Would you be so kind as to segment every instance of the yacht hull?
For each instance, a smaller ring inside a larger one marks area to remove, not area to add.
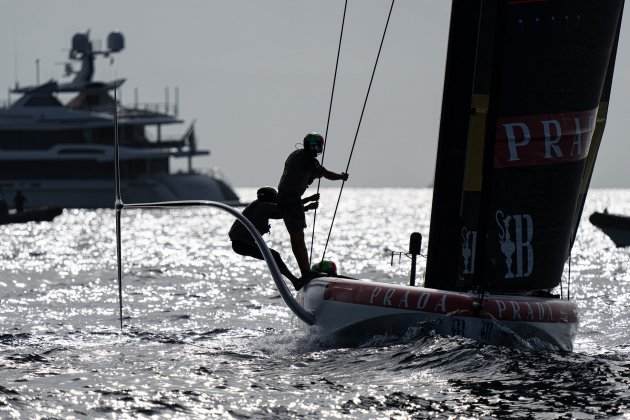
[[[58,207],[42,207],[36,208],[27,209],[21,212],[15,212],[4,215],[0,215],[0,225],[16,223],[41,222],[46,221],[51,221],[56,217],[62,213],[62,209]]]
[[[589,219],[592,224],[600,229],[608,236],[609,236],[616,246],[617,247],[625,247],[630,246],[630,217],[627,216],[596,212],[591,215]]]
[[[12,197],[19,189],[27,199],[28,207],[53,206],[68,208],[112,208],[114,204],[114,191],[112,179],[93,179],[76,177],[76,179],[44,179],[10,180],[0,181],[5,197]],[[239,204],[238,196],[234,192],[225,182],[218,178],[203,174],[191,174],[184,173],[178,174],[144,176],[121,182],[122,196],[125,203],[188,200],[207,200],[218,201],[235,205]]]
[[[453,292],[419,287],[396,285],[360,280],[349,280],[334,278],[319,278],[312,281],[305,287],[303,295],[305,308],[315,315],[315,325],[324,336],[334,336],[335,341],[344,344],[357,343],[378,335],[389,335],[400,336],[409,333],[435,332],[442,335],[456,335],[474,339],[488,344],[518,346],[529,345],[571,351],[578,324],[576,304],[565,300],[509,295],[486,295],[479,306],[479,296],[474,293]]]

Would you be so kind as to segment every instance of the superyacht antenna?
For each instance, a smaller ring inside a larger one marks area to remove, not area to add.
[[[169,105],[170,99],[170,89],[169,87],[165,87],[165,113],[169,114],[170,103]]]
[[[17,44],[17,40],[15,26],[14,27],[14,33],[13,46],[14,52],[13,50],[14,79],[14,84],[16,89],[17,89],[19,85],[18,80],[18,57]]]
[[[178,117],[179,111],[179,88],[177,85],[174,89],[174,114],[177,118]]]

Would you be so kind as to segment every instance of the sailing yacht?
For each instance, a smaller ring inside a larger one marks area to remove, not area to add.
[[[571,351],[578,324],[577,305],[560,289],[564,267],[571,253],[606,120],[624,0],[453,0],[452,8],[425,280],[423,287],[329,277],[316,278],[304,288],[303,307],[319,330],[345,340],[378,334],[400,334],[412,328],[425,326],[442,334],[463,336],[494,344],[528,342]]]
[[[102,82],[92,80],[97,56],[110,57],[124,48],[124,36],[118,32],[111,32],[107,39],[107,48],[103,50],[95,49],[88,32],[73,35],[69,59],[80,62],[81,68],[76,72],[69,63],[66,72],[75,76],[68,82],[49,81],[35,86],[23,87],[15,86],[10,92],[20,95],[19,99],[0,109],[0,193],[8,200],[19,190],[25,196],[29,207],[52,206],[71,208],[104,208],[112,206],[114,194],[112,182],[114,174],[114,114],[117,114],[120,140],[120,157],[122,198],[128,202],[203,199],[237,204],[240,199],[218,171],[208,174],[196,171],[192,164],[193,157],[209,155],[209,151],[198,148],[193,123],[178,138],[167,138],[162,135],[162,128],[184,123],[178,117],[178,97],[174,103],[125,106],[118,99],[115,91],[123,85],[125,79]],[[187,159],[187,170],[173,173],[170,159]],[[72,95],[67,102],[62,101],[62,95]]]
[[[409,286],[337,276],[333,271],[308,282],[296,300],[285,283],[271,253],[254,225],[233,207],[210,201],[122,204],[117,210],[117,235],[120,323],[123,327],[120,210],[127,208],[202,206],[218,208],[237,218],[250,232],[266,260],[281,297],[301,321],[339,342],[356,342],[379,335],[400,335],[415,331],[462,336],[492,344],[526,345],[571,351],[578,326],[577,304],[570,297],[570,285],[562,286],[565,263],[570,259],[605,124],[611,89],[624,0],[452,0],[452,6],[425,279],[422,287],[415,286],[415,258]],[[411,234],[410,254],[417,255],[420,250],[418,233]]]

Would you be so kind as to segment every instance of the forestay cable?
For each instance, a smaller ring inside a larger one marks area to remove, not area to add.
[[[372,85],[382,49],[387,31],[391,16],[395,1],[396,0],[392,0],[381,40],[368,87],[357,127],[346,167],[345,172],[348,173],[349,168],[355,147],[362,122]],[[341,185],[333,216],[322,256],[322,261],[324,258],[330,238],[334,223],[341,197],[346,181],[344,180]]]
[[[118,117],[117,86],[114,89],[114,137],[115,145],[114,152],[115,164],[114,171],[115,193],[115,207],[116,229],[116,242],[117,264],[118,291],[119,305],[119,317],[121,331],[123,327],[123,314],[122,285],[122,268],[121,245],[121,212],[124,205],[121,197],[120,176],[119,153]]]
[[[332,108],[339,62],[343,35],[344,32],[345,22],[348,0],[345,1],[339,39],[335,66],[333,79],[330,99],[327,119],[324,138],[324,142],[321,160],[321,164],[323,167],[324,161],[327,141]],[[317,208],[315,208],[313,216],[313,222],[311,242],[309,258],[309,265],[311,264],[312,258],[317,212]],[[317,195],[320,191],[321,178],[318,178],[317,187]]]

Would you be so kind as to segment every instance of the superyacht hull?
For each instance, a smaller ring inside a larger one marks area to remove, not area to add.
[[[401,336],[410,332],[434,331],[442,335],[455,335],[470,338],[487,344],[518,346],[522,344],[571,351],[578,324],[576,305],[572,302],[558,299],[511,295],[486,295],[481,302],[477,294],[456,292],[359,280],[349,280],[334,278],[319,278],[312,281],[305,287],[303,295],[304,307],[314,315],[315,325],[323,336],[332,336],[338,343],[351,345],[375,336],[384,335]]]
[[[50,221],[62,213],[62,209],[58,207],[41,207],[39,208],[35,208],[27,209],[18,213],[19,212],[12,212],[8,214],[0,216],[0,225],[16,223],[41,222]]]
[[[26,198],[28,207],[54,206],[66,208],[112,208],[114,204],[114,188],[111,179],[97,178],[82,178],[78,177],[71,179],[51,179],[39,178],[23,180],[0,180],[0,184],[5,197],[12,197],[20,189]],[[227,183],[221,179],[207,175],[194,173],[182,173],[180,174],[149,175],[121,181],[122,195],[123,201],[128,203],[139,202],[174,201],[200,199],[217,201],[235,205],[239,204],[238,197]]]

